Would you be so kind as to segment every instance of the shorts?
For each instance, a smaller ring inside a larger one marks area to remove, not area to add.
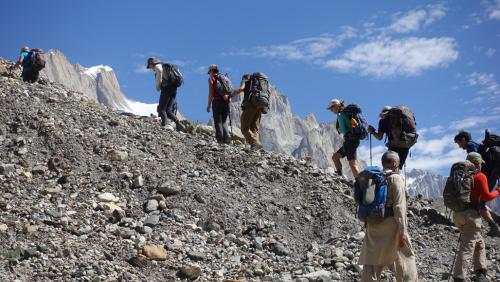
[[[344,139],[344,142],[342,146],[336,153],[337,153],[343,157],[347,157],[347,160],[351,161],[352,160],[356,160],[357,158],[356,153],[357,149],[360,144],[360,140],[358,139],[352,138],[348,138],[348,137]]]

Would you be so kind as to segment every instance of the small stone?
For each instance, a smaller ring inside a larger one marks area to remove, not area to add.
[[[286,256],[290,253],[289,252],[282,243],[276,243],[272,251],[277,255],[280,256]]]
[[[37,231],[38,230],[38,226],[36,225],[30,225],[28,224],[23,227],[23,233],[29,235]]]
[[[16,153],[21,156],[26,154],[28,153],[28,149],[27,147],[23,147],[19,149]]]
[[[8,230],[8,226],[5,224],[0,224],[0,232],[4,232]]]
[[[153,199],[147,201],[145,208],[145,211],[149,213],[149,212],[156,211],[158,208],[159,204],[157,200]]]
[[[98,195],[98,198],[100,202],[118,202],[119,198],[115,197],[112,193],[103,193]]]
[[[123,209],[115,204],[110,202],[102,202],[98,204],[99,209],[109,212],[110,214],[117,210],[119,211],[123,211]]]
[[[45,188],[42,192],[43,194],[50,195],[57,194],[61,192],[61,188],[56,186],[56,187]]]
[[[149,216],[144,222],[144,225],[152,227],[159,224],[160,219],[159,215],[155,215],[157,214]]]
[[[15,165],[13,164],[1,164],[0,167],[0,175],[6,175],[13,174],[15,171]]]
[[[166,251],[162,246],[154,245],[145,245],[142,250],[142,254],[151,260],[165,261],[167,259],[167,255]]]
[[[189,251],[188,254],[187,254],[190,259],[194,261],[198,261],[205,260],[205,255],[203,253],[196,251]]]
[[[49,170],[48,167],[41,165],[37,165],[33,167],[32,171],[31,171],[33,175],[39,174],[37,175],[43,175]]]
[[[183,277],[181,278],[186,278],[192,280],[194,280],[198,278],[201,274],[201,269],[199,266],[193,265],[186,265],[188,266],[184,266],[179,269],[179,276]]]
[[[358,241],[362,241],[363,240],[365,236],[365,232],[361,231],[362,232],[359,232],[353,235],[352,238]]]
[[[114,150],[108,154],[110,160],[115,161],[124,161],[128,159],[128,153],[124,151]]]
[[[142,175],[138,175],[138,176],[134,178],[133,183],[133,187],[138,188],[142,187],[144,185],[144,181]]]
[[[170,196],[178,194],[183,190],[180,187],[175,184],[171,182],[168,182],[161,184],[157,191],[167,196]]]

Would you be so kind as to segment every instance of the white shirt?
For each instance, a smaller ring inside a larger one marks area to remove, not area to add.
[[[160,92],[161,90],[162,75],[163,71],[162,64],[159,63],[154,66],[154,67],[156,83],[155,86],[156,86],[156,90]]]

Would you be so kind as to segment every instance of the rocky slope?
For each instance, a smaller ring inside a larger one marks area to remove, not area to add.
[[[189,134],[160,129],[156,119],[117,112],[100,105],[85,95],[55,84],[26,84],[16,79],[0,77],[0,260],[5,267],[0,269],[0,281],[188,281],[196,279],[205,281],[357,281],[360,269],[356,263],[364,233],[363,227],[354,216],[354,207],[350,188],[340,179],[323,171],[310,163],[277,153],[251,151],[242,146],[221,146],[213,142],[213,137],[194,127]],[[426,281],[441,281],[450,266],[458,234],[443,215],[428,206],[433,202],[410,200],[410,229],[418,255],[419,275]],[[500,248],[487,237],[491,279],[500,279]]]

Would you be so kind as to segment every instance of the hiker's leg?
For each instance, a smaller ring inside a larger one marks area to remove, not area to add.
[[[361,277],[361,282],[374,282],[379,281],[383,268],[383,266],[364,265]]]
[[[453,271],[453,277],[456,278],[465,279],[467,275],[468,269],[469,264],[473,254],[475,247],[476,240],[475,239],[477,232],[480,232],[480,221],[481,219],[476,210],[467,210],[462,212],[455,212],[453,217],[455,223],[460,230],[461,233],[460,238],[459,247],[454,266]],[[479,219],[479,229],[476,224],[478,223],[476,219]]]
[[[344,143],[343,148],[344,151],[350,166],[354,178],[358,178],[357,177],[359,173],[359,170],[357,166],[357,149],[360,143],[360,139],[347,139]]]
[[[161,119],[161,125],[164,126],[166,125],[167,118],[166,107],[167,109],[168,96],[165,89],[162,89],[161,92],[159,102],[157,109],[159,116]]]
[[[400,157],[400,162],[399,169],[402,170],[405,163],[408,155],[409,153],[409,149],[407,148],[402,148],[390,147],[387,149],[395,152],[398,153],[399,159]]]
[[[339,150],[332,155],[332,160],[336,169],[337,174],[342,175],[342,164],[340,160],[341,158],[345,157],[345,154],[342,147]]]
[[[166,107],[166,111],[167,117],[173,121],[177,124],[179,123],[179,121],[176,116],[174,112],[175,111],[174,106],[177,104],[176,99],[177,87],[169,87],[171,88],[167,88],[168,99]]]
[[[222,125],[222,134],[223,142],[227,144],[231,143],[230,142],[230,136],[228,126],[228,118],[230,113],[229,104],[229,103],[223,100],[222,101],[221,117]]]
[[[475,249],[473,255],[473,267],[474,271],[482,270],[483,269],[487,269],[486,258],[485,244],[480,232],[477,232],[476,237]]]
[[[259,109],[255,109],[250,126],[250,132],[254,141],[254,144],[260,144],[260,138],[259,133],[261,118],[261,110]]]
[[[242,113],[240,118],[241,130],[246,140],[246,142],[252,145],[252,139],[250,133],[250,125],[251,119],[250,121],[251,115],[251,113],[248,107],[247,107]]]
[[[220,101],[216,100],[212,102],[212,109],[214,124],[216,139],[218,143],[222,143],[223,141],[223,136],[222,115],[222,111]]]

